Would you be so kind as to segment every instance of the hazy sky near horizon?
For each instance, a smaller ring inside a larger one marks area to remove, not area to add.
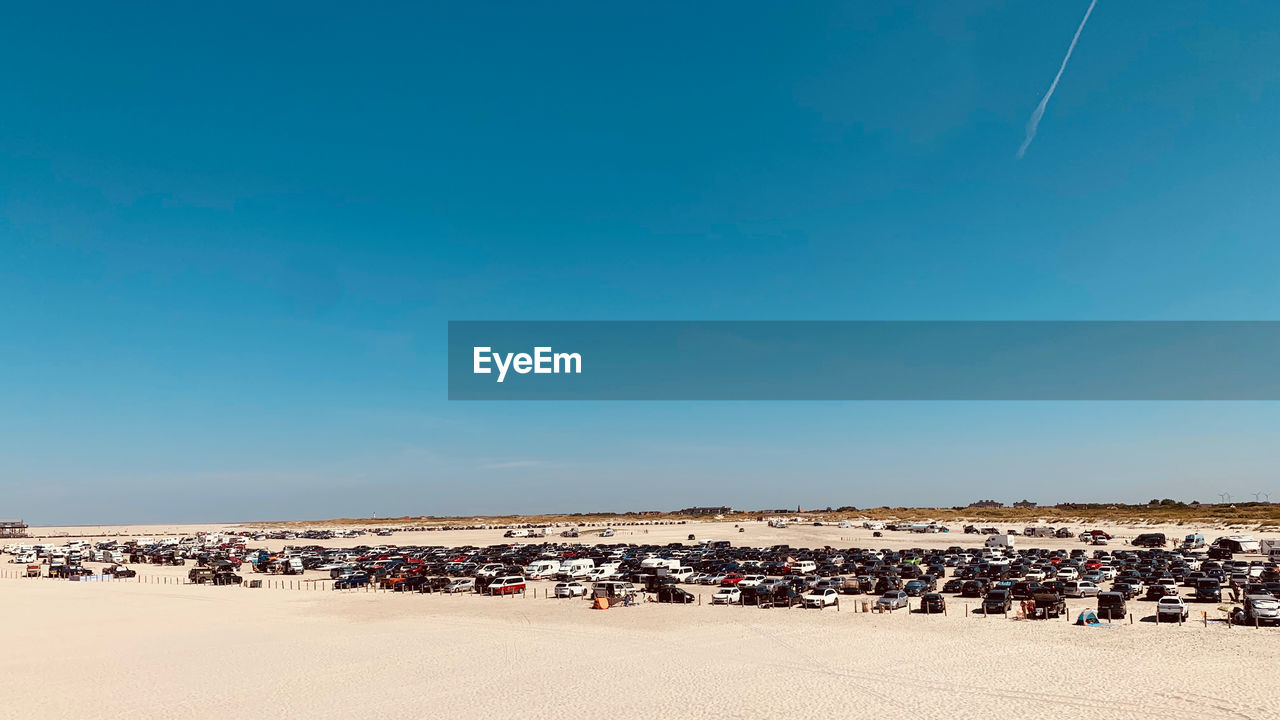
[[[1201,500],[1280,491],[1280,405],[1273,403],[451,403],[446,400],[445,345],[447,320],[1280,319],[1280,132],[1280,3],[1098,2],[1023,159],[1015,158],[1031,113],[1054,77],[1088,2],[700,3],[356,6],[318,3],[212,6],[14,5],[0,34],[0,513],[44,524],[684,508],[688,506],[956,505],[975,500]]]

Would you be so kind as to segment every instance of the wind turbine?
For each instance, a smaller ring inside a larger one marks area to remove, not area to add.
[[[1260,502],[1261,500],[1261,495],[1262,495],[1261,491],[1258,491],[1253,493],[1255,496],[1255,502]]]
[[[1230,493],[1224,492],[1223,493],[1219,493],[1220,499],[1223,503],[1229,503],[1231,498]]]

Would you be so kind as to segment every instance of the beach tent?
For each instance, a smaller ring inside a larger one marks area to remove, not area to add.
[[[1100,625],[1100,622],[1095,612],[1091,609],[1086,609],[1080,613],[1075,624],[1079,626],[1089,626]]]
[[[610,605],[608,597],[595,597],[594,600],[594,609],[609,609]]]

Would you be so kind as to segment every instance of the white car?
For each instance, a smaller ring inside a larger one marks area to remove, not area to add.
[[[719,589],[712,597],[712,604],[729,604],[738,603],[741,599],[741,590],[735,586],[726,586]]]
[[[601,537],[613,537],[615,534],[614,529],[608,528],[601,531],[599,535]]]
[[[1043,582],[1046,578],[1046,572],[1042,569],[1034,568],[1026,572],[1025,576],[1025,580],[1030,581]]]
[[[1056,579],[1063,581],[1069,581],[1077,579],[1079,577],[1079,573],[1076,568],[1069,566],[1060,566],[1057,570]]]
[[[1158,620],[1185,621],[1188,616],[1188,607],[1182,598],[1177,596],[1166,596],[1159,599],[1157,606],[1157,614]]]
[[[687,578],[684,582],[688,584],[708,584],[704,581],[709,577],[707,573],[695,573]]]
[[[838,604],[838,595],[835,589],[829,588],[817,590],[802,596],[804,607],[809,608],[815,607],[821,608]]]
[[[587,592],[587,588],[579,582],[560,582],[555,585],[554,590],[555,597],[560,598],[568,598],[585,596]]]
[[[745,575],[742,580],[738,583],[739,587],[754,587],[759,585],[766,580],[766,576],[758,574],[752,574],[748,575]]]

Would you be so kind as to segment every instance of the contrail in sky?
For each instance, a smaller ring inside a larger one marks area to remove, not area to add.
[[[1072,39],[1065,56],[1049,88],[1035,109],[1026,127],[1026,137],[1017,152],[1017,158],[1021,159],[1036,135],[1038,125],[1043,115],[1048,102],[1051,97],[1076,46],[1078,40],[1098,0],[1092,0],[1083,18]]]

